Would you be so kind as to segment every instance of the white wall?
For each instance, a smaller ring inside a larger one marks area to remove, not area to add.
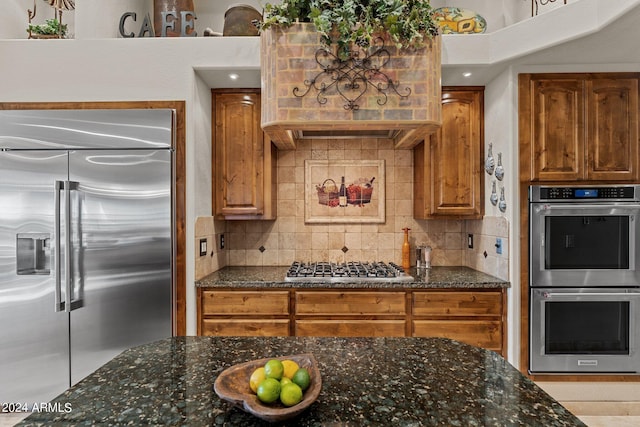
[[[493,143],[493,155],[497,164],[498,153],[502,153],[502,163],[505,170],[504,180],[500,181],[495,178],[495,174],[491,175],[485,174],[485,216],[501,216],[507,218],[509,225],[509,247],[502,250],[508,250],[509,258],[509,279],[511,286],[508,292],[508,360],[517,367],[519,363],[520,319],[519,243],[520,245],[519,219],[520,213],[519,208],[518,179],[518,146],[517,123],[518,114],[517,101],[517,76],[510,67],[485,86],[485,159],[487,155],[489,143]],[[507,205],[506,213],[501,213],[497,206],[493,206],[489,200],[494,180],[500,197],[500,189],[504,188]]]
[[[121,16],[126,12],[136,12],[136,22],[127,18],[125,29],[138,35],[143,18],[148,12],[153,24],[153,0],[77,0],[75,11],[64,11],[62,21],[69,26],[69,38],[83,39],[106,38],[116,38],[120,37],[118,28]],[[3,9],[0,15],[0,39],[14,39],[27,38],[28,9],[33,10],[35,1],[36,7],[36,16],[33,22],[37,24],[44,23],[46,19],[54,18],[54,9],[42,0],[6,0],[2,0]],[[195,27],[199,36],[203,35],[204,29],[208,27],[217,32],[223,31],[225,13],[229,7],[239,3],[234,0],[194,0],[194,7],[197,18],[195,22]],[[261,11],[265,1],[259,0],[243,0],[242,4],[250,5]]]

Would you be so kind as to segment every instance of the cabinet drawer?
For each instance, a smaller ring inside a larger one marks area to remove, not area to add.
[[[369,320],[365,321],[359,320],[299,320],[295,322],[295,336],[315,336],[366,337],[389,336],[401,337],[405,335],[405,320]]]
[[[453,292],[413,292],[413,301],[412,314],[418,316],[422,315],[471,316],[500,316],[502,312],[502,294],[498,292],[476,292],[457,291]]]
[[[201,334],[205,336],[289,336],[289,320],[285,319],[259,320],[255,319],[203,319]]]
[[[296,293],[296,314],[323,315],[374,315],[378,314],[401,315],[405,315],[405,292],[324,292],[302,291]]]
[[[462,342],[476,346],[494,350],[501,350],[502,342],[502,337],[501,322],[497,321],[471,321],[423,320],[413,320],[413,337],[437,337],[454,339]]]
[[[277,315],[285,315],[289,314],[289,293],[285,291],[260,292],[256,291],[203,291],[202,298],[202,311],[203,315],[245,315],[254,314]]]

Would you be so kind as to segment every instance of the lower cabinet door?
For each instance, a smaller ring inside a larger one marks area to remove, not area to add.
[[[289,320],[285,319],[273,319],[269,320],[249,319],[203,319],[201,334],[207,336],[289,336]]]
[[[295,323],[295,336],[334,336],[345,337],[349,336],[362,337],[392,336],[399,337],[405,336],[405,321],[403,320],[313,320],[297,320]]]
[[[468,344],[500,352],[502,349],[502,337],[501,322],[497,320],[488,320],[484,321],[472,320],[457,320],[453,321],[447,320],[413,320],[413,336],[418,337],[438,337],[454,339]]]

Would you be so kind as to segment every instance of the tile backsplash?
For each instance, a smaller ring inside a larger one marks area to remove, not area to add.
[[[395,150],[390,141],[371,139],[330,140],[310,140],[302,142],[296,150],[278,152],[278,218],[272,221],[216,221],[211,217],[199,217],[196,221],[195,237],[196,257],[196,280],[226,265],[240,266],[245,265],[288,265],[295,260],[307,261],[327,260],[335,262],[353,261],[390,261],[400,264],[404,227],[409,227],[410,244],[413,249],[418,243],[432,246],[432,266],[466,265],[504,279],[508,278],[508,223],[503,217],[488,217],[483,220],[413,220],[413,150]],[[304,224],[304,213],[304,162],[309,159],[342,160],[384,160],[386,180],[386,222],[379,224]],[[210,247],[208,256],[199,257],[199,240],[204,237],[208,239]],[[496,237],[502,238],[503,254],[497,256],[494,245]],[[226,248],[220,252],[217,245],[220,232],[226,236]],[[474,249],[467,249],[467,236],[470,232],[474,234]],[[416,261],[412,252],[412,265]]]
[[[197,217],[195,225],[195,279],[198,280],[215,271],[227,265],[227,251],[219,249],[219,241],[220,235],[224,233],[225,222],[216,220],[212,217]],[[201,239],[206,239],[207,245],[207,253],[200,257],[200,243]]]

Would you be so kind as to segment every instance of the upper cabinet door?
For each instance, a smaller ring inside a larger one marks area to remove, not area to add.
[[[584,84],[582,79],[532,80],[532,107],[531,118],[532,126],[531,133],[533,153],[532,159],[532,181],[570,181],[582,179],[583,175],[585,134],[584,127]]]
[[[544,182],[609,181],[630,182],[637,181],[640,176],[638,172],[639,161],[638,100],[638,73],[570,73],[564,74],[525,74],[520,76],[520,147],[531,154],[530,158],[523,158],[521,164],[523,177],[531,182]]]
[[[215,93],[213,97],[214,105],[214,160],[213,164],[214,186],[214,208],[217,216],[248,215],[263,215],[263,174],[264,144],[263,135],[260,125],[260,94],[255,92],[239,92],[237,93]]]
[[[626,180],[633,181],[638,179],[638,80],[634,79],[617,79],[601,78],[587,81],[587,104],[588,128],[587,165],[586,174],[588,180]]]
[[[483,176],[482,172],[483,134],[483,88],[478,87],[444,88],[442,95],[442,127],[423,143],[419,144],[414,150],[414,218],[450,217],[467,218],[480,218],[483,214]]]

